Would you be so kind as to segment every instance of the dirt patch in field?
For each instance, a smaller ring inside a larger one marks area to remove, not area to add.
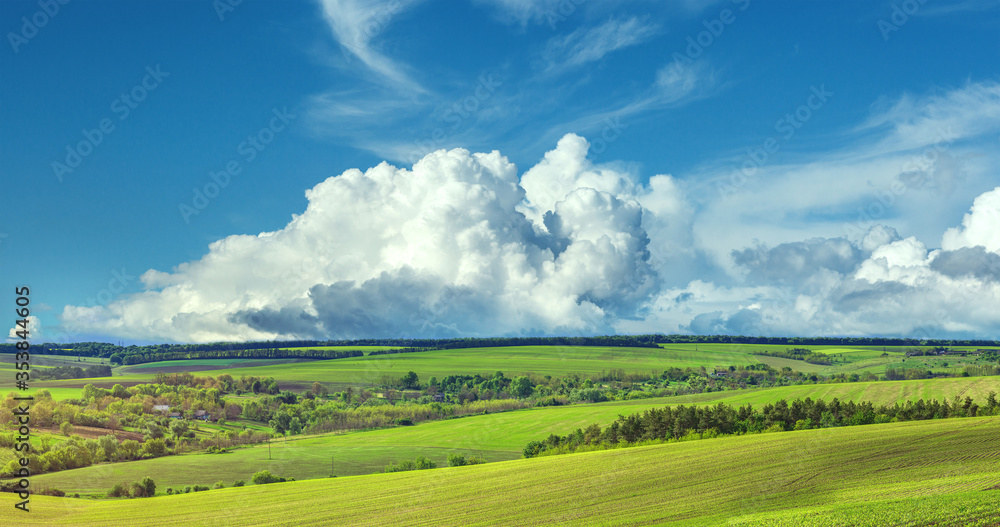
[[[98,438],[105,435],[114,434],[119,442],[123,441],[127,439],[132,439],[141,442],[143,439],[143,435],[135,432],[132,432],[85,426],[75,426],[72,435],[78,435],[86,439],[91,439]],[[37,429],[38,430],[58,435],[62,434],[57,426],[45,427]]]

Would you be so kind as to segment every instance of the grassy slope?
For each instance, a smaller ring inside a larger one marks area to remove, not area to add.
[[[452,374],[491,374],[499,370],[509,376],[530,372],[540,375],[560,376],[575,373],[587,375],[620,368],[628,372],[660,370],[673,366],[682,368],[756,364],[758,359],[741,352],[705,352],[683,349],[534,346],[511,347],[458,349],[307,362],[276,361],[266,366],[240,367],[200,371],[191,369],[195,375],[217,375],[221,374],[275,377],[283,388],[300,388],[317,381],[333,386],[366,385],[379,381],[383,375],[400,377],[412,369],[424,382],[434,375],[440,378]],[[160,367],[172,371],[180,366],[217,366],[247,359],[203,359],[187,361],[169,361],[117,368],[113,378],[64,380],[33,383],[33,387],[81,387],[87,383],[102,384],[149,382]],[[10,374],[0,377],[0,390],[12,388],[14,375]]]
[[[937,399],[951,401],[954,396],[971,397],[980,405],[984,403],[990,391],[1000,392],[1000,377],[971,377],[967,378],[945,378],[903,381],[886,381],[805,385],[778,387],[766,389],[730,391],[688,395],[668,399],[677,403],[709,403],[722,402],[737,406],[745,404],[761,405],[783,398],[788,400],[809,398],[831,400],[836,397],[842,400],[870,401],[876,404],[892,404],[898,402]]]
[[[887,366],[920,367],[938,372],[945,371],[953,373],[961,373],[965,365],[978,364],[986,364],[973,356],[965,357],[951,356],[905,357],[905,351],[912,347],[906,346],[868,346],[846,347],[837,345],[823,346],[797,346],[746,344],[698,344],[698,351],[744,353],[752,355],[754,359],[779,369],[786,366],[798,371],[824,374],[872,372],[877,375],[883,375]],[[756,355],[751,354],[755,351],[782,351],[792,347],[800,347],[830,355],[835,362],[830,365],[816,365],[794,360]],[[694,344],[669,344],[664,346],[673,349],[693,349]],[[977,349],[974,347],[956,347],[955,349]],[[883,353],[887,353],[889,357],[882,357]]]
[[[936,525],[970,525],[978,520],[1000,521],[994,506],[1000,491],[983,491],[1000,483],[1000,417],[901,423],[736,437],[415,472],[296,482],[147,499],[97,501],[33,497],[31,514],[17,518],[22,525],[333,525],[660,525],[771,525],[778,522],[808,526],[807,517],[831,525],[884,525],[887,520],[907,523],[941,521]]]
[[[527,441],[546,438],[550,433],[563,434],[596,422],[605,425],[617,417],[668,404],[713,404],[720,402],[737,405],[751,403],[757,406],[780,399],[813,398],[872,401],[879,404],[890,404],[908,398],[941,398],[968,394],[981,402],[990,390],[1000,391],[1000,377],[987,377],[783,387],[764,390],[723,392],[679,397],[531,409],[423,423],[416,426],[342,434],[292,438],[272,443],[270,462],[266,445],[241,449],[224,455],[189,454],[128,463],[107,464],[37,476],[33,481],[69,492],[105,493],[115,482],[153,476],[164,488],[198,484],[211,485],[220,480],[229,485],[238,479],[248,480],[255,471],[267,469],[282,476],[300,479],[327,477],[331,472],[331,456],[335,473],[341,476],[377,472],[390,462],[422,455],[444,466],[449,453],[481,454],[489,461],[517,459]]]

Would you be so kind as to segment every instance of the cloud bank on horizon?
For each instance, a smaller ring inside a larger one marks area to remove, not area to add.
[[[686,181],[661,173],[644,179],[621,163],[595,164],[588,156],[589,142],[579,135],[567,133],[537,164],[522,173],[499,152],[475,153],[462,149],[432,151],[408,169],[382,163],[368,170],[350,169],[307,190],[308,206],[282,229],[257,235],[234,235],[212,243],[203,258],[181,264],[169,272],[150,270],[140,276],[146,290],[96,307],[65,306],[62,324],[80,331],[146,340],[201,341],[305,338],[428,337],[666,332],[761,335],[887,335],[996,337],[1000,315],[1000,185],[978,195],[961,221],[929,240],[899,234],[900,229],[914,230],[906,211],[940,199],[958,177],[979,171],[972,161],[982,136],[999,128],[1000,85],[972,84],[940,96],[902,100],[857,130],[858,135],[879,127],[878,138],[791,165],[758,167],[747,177],[722,169]],[[981,117],[975,127],[954,124],[973,105]],[[789,222],[789,217],[825,210],[809,221]]]

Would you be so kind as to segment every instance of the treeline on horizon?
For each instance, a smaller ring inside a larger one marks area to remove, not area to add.
[[[608,426],[602,427],[596,423],[563,436],[551,434],[545,440],[528,442],[522,452],[524,458],[633,446],[648,443],[712,438],[721,436],[876,424],[905,421],[1000,415],[1000,403],[995,392],[990,392],[985,405],[981,407],[970,397],[955,396],[953,402],[921,399],[916,402],[908,400],[903,404],[875,406],[870,400],[857,403],[852,401],[842,402],[835,398],[828,403],[822,399],[799,399],[789,402],[783,399],[758,409],[749,404],[737,408],[720,402],[713,406],[670,406],[655,408],[625,416],[621,415]]]
[[[811,350],[800,348],[788,349],[782,351],[769,351],[757,350],[750,352],[755,355],[768,356],[797,360],[801,360],[808,363],[822,365],[831,365],[832,361],[831,357],[821,352],[815,352]]]
[[[657,347],[660,343],[723,344],[762,344],[795,346],[826,345],[863,346],[1000,346],[1000,340],[921,340],[914,338],[856,337],[764,337],[721,335],[676,335],[649,334],[645,335],[617,335],[582,337],[513,337],[422,339],[388,338],[384,339],[255,341],[245,342],[220,342],[196,344],[166,344],[121,346],[107,342],[51,343],[32,344],[31,351],[38,354],[63,355],[109,358],[119,355],[119,364],[133,364],[163,360],[175,360],[199,358],[290,358],[333,359],[365,355],[361,350],[318,350],[301,348],[367,346],[397,346],[405,349],[369,353],[369,354],[398,353],[445,349],[542,345],[559,346]],[[0,353],[16,353],[15,343],[0,343]]]

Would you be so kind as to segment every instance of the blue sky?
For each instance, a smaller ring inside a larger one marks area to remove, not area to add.
[[[224,1],[72,2],[55,8],[36,1],[0,3],[0,167],[6,200],[0,224],[0,280],[12,305],[14,285],[29,285],[41,340],[193,341],[239,339],[663,332],[1000,337],[1000,163],[1000,2],[985,0],[884,2],[638,1],[548,0],[244,2],[232,7]]]

